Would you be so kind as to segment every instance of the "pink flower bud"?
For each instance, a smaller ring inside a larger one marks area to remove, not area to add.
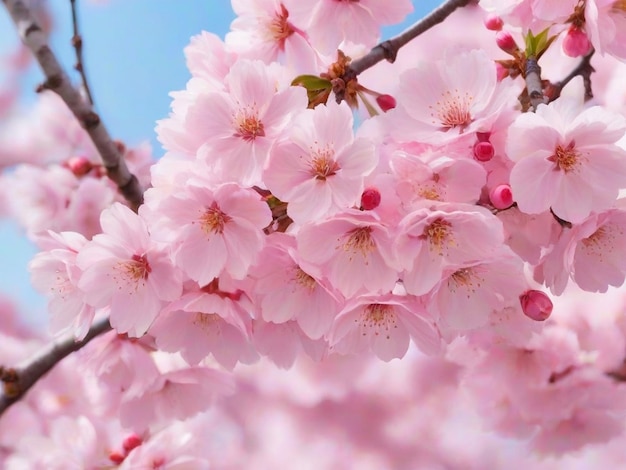
[[[476,132],[476,137],[479,142],[489,142],[490,136],[491,136],[491,132]]]
[[[513,204],[513,197],[512,193],[511,188],[508,184],[503,184],[495,187],[490,190],[489,195],[490,200],[493,206],[497,209],[505,209],[509,207]]]
[[[503,25],[503,20],[498,16],[494,14],[491,14],[486,17],[484,21],[485,27],[489,30],[495,31],[499,31],[502,29]]]
[[[496,42],[499,48],[505,52],[511,54],[512,54],[519,49],[513,37],[509,32],[505,31],[499,31],[496,35]]]
[[[379,191],[375,188],[366,188],[362,194],[361,199],[361,210],[370,210],[374,209],[380,205],[381,199],[381,195]]]
[[[142,444],[142,438],[135,434],[131,434],[124,439],[122,445],[124,450],[127,454],[135,448]]]
[[[521,306],[524,314],[533,320],[538,321],[545,321],[551,314],[554,305],[546,294],[537,290],[528,290],[519,297]]]
[[[565,54],[571,57],[579,57],[587,54],[591,48],[591,44],[586,33],[579,28],[572,26],[567,32],[562,44],[563,50]]]
[[[75,176],[79,177],[83,176],[89,172],[93,168],[93,164],[86,157],[82,156],[75,157],[71,157],[66,161],[66,165]]]
[[[109,455],[109,460],[115,464],[117,465],[122,464],[125,458],[125,456],[118,452],[117,452],[112,451]]]
[[[396,101],[394,97],[390,95],[386,94],[383,94],[376,97],[376,101],[384,113],[396,107]]]
[[[510,74],[509,70],[504,66],[496,61],[496,73],[497,81],[500,82],[509,76]]]
[[[484,162],[491,160],[494,156],[495,152],[493,145],[487,141],[478,141],[474,146],[473,151],[475,159],[479,161]]]

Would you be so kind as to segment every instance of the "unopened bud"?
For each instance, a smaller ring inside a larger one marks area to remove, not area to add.
[[[489,30],[495,31],[499,31],[502,29],[503,25],[503,20],[498,16],[494,14],[491,14],[486,17],[484,21],[485,27]]]
[[[513,204],[513,197],[512,193],[511,188],[508,184],[503,184],[495,187],[490,190],[489,195],[490,200],[493,206],[497,209],[505,209],[509,207]]]
[[[490,142],[486,141],[478,141],[474,146],[473,151],[475,159],[479,161],[484,162],[491,160],[495,154],[495,150],[493,146]]]
[[[591,44],[586,33],[579,28],[573,26],[568,29],[562,44],[562,47],[565,54],[571,57],[579,57],[587,54],[591,49]]]
[[[379,191],[375,188],[366,188],[362,194],[361,199],[361,210],[372,210],[379,206],[381,201],[381,195]]]
[[[128,453],[134,449],[135,448],[142,444],[142,438],[135,434],[131,434],[124,439],[122,445],[125,452]]]
[[[111,452],[109,455],[109,460],[115,464],[117,465],[122,464],[125,459],[125,456],[118,452]]]
[[[79,177],[83,176],[93,169],[93,165],[90,160],[83,156],[75,156],[77,157],[72,157],[67,160],[66,163],[67,168],[70,169],[75,176]]]
[[[390,95],[386,94],[383,94],[376,97],[376,100],[378,104],[383,112],[386,112],[396,107],[396,101],[394,97]]]
[[[546,294],[537,290],[528,290],[519,297],[521,306],[524,314],[531,319],[537,321],[545,321],[551,315],[553,308],[552,302]]]
[[[519,49],[513,37],[509,32],[505,31],[499,31],[496,35],[496,42],[499,48],[505,52],[509,54],[513,54]]]

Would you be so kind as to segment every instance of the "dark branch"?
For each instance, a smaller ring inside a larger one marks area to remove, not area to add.
[[[92,107],[72,85],[68,77],[54,54],[48,45],[46,36],[35,20],[23,0],[2,0],[12,19],[24,44],[31,50],[39,64],[46,78],[40,89],[50,89],[60,96],[87,132],[99,153],[110,179],[114,181],[123,195],[135,211],[143,202],[143,191],[137,179],[129,170],[118,148]]]
[[[47,346],[32,358],[14,368],[0,368],[0,378],[3,383],[3,392],[0,396],[0,415],[14,403],[21,399],[26,392],[41,378],[53,368],[57,363],[70,354],[80,349],[96,337],[112,329],[107,317],[94,323],[91,327],[86,337],[82,340],[76,341],[73,335],[51,344]]]
[[[88,99],[89,102],[93,107],[94,103],[93,96],[91,92],[85,72],[83,52],[83,40],[79,30],[77,8],[76,0],[70,0],[72,13],[73,35],[71,42],[75,50],[76,58],[76,62],[74,66],[81,76],[84,91]]]
[[[592,49],[588,54],[584,56],[577,66],[562,80],[551,86],[550,93],[550,103],[558,98],[559,98],[564,87],[573,79],[579,75],[583,77],[585,92],[585,102],[593,98],[593,93],[591,83],[591,75],[595,70],[591,65],[591,59],[595,53],[595,49]]]
[[[361,73],[384,59],[390,62],[394,62],[398,52],[402,47],[421,34],[436,25],[442,22],[458,8],[467,6],[473,0],[447,0],[428,15],[397,36],[383,42],[376,46],[366,55],[352,62],[349,66],[345,76],[345,81],[354,78]]]

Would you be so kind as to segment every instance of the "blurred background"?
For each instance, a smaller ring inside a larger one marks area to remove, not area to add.
[[[97,110],[113,137],[132,145],[148,140],[152,144],[154,157],[158,158],[163,152],[154,134],[155,122],[168,115],[170,102],[169,92],[184,88],[189,76],[182,51],[191,37],[204,29],[224,37],[234,17],[229,0],[121,0],[95,1],[77,0],[80,31],[83,38],[84,64]],[[27,265],[36,250],[23,235],[21,229],[10,220],[0,218],[0,293],[12,297],[30,322],[43,323],[46,301],[30,287]],[[74,80],[79,81],[78,74],[71,69],[75,60],[71,40],[72,34],[71,5],[69,0],[48,0],[54,23],[54,27],[50,42],[54,51]],[[383,29],[383,38],[393,36],[440,4],[440,0],[413,0],[414,11],[403,24]],[[18,41],[17,33],[5,9],[0,7],[0,57],[13,49]],[[34,64],[22,83],[20,100],[26,107],[36,99],[35,88],[43,80],[40,72]]]

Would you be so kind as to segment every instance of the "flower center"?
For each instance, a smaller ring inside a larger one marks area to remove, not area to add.
[[[196,326],[205,331],[214,327],[219,326],[220,316],[214,313],[210,313],[196,312],[193,317],[192,323]]]
[[[418,194],[421,198],[431,200],[437,201],[441,201],[442,198],[436,186],[434,185],[427,185],[423,186],[418,190]]]
[[[375,336],[379,335],[383,328],[386,332],[386,339],[390,338],[389,333],[391,329],[397,329],[397,319],[393,307],[385,304],[370,304],[365,309],[361,317],[361,323],[364,328],[372,329]],[[363,336],[367,335],[367,331],[363,332]]]
[[[333,159],[334,155],[334,151],[329,148],[318,150],[318,151],[314,153],[310,164],[311,168],[311,174],[318,180],[324,181],[328,177],[335,175],[340,168],[337,162]]]
[[[612,3],[611,7],[611,11],[615,13],[619,13],[624,14],[626,13],[626,0],[617,0]]]
[[[297,283],[305,288],[310,290],[314,290],[317,284],[316,280],[305,272],[299,267],[297,267],[294,275],[294,279]]]
[[[360,253],[365,259],[371,252],[375,250],[376,246],[375,242],[371,237],[372,227],[358,227],[346,233],[348,236],[342,247],[344,251],[354,254]]]
[[[284,45],[284,40],[295,32],[292,26],[288,21],[289,12],[282,3],[280,4],[281,11],[276,13],[275,17],[272,20],[269,25],[269,30],[271,35],[274,39],[280,43],[281,49]]]
[[[451,291],[455,292],[457,287],[462,287],[474,294],[476,288],[481,288],[480,278],[477,279],[476,273],[470,268],[464,268],[459,270],[458,270],[451,275],[448,281],[448,285]],[[468,299],[470,295],[468,291]]]
[[[441,257],[446,244],[450,245],[454,243],[454,239],[452,237],[451,228],[451,224],[442,218],[438,218],[426,227],[421,237],[429,242],[431,250],[437,252]]]
[[[203,232],[208,235],[212,233],[216,233],[220,234],[223,233],[224,227],[232,218],[220,210],[219,205],[214,201],[208,209],[201,215],[199,219]]]
[[[438,122],[446,130],[458,127],[464,127],[470,124],[472,120],[470,108],[474,98],[467,91],[463,95],[456,88],[453,92],[449,90],[443,93],[440,99],[436,102],[434,106],[429,106],[433,119],[432,123],[437,126]]]
[[[553,155],[547,159],[555,164],[555,170],[561,170],[566,173],[575,170],[580,163],[580,154],[575,149],[573,140],[566,148],[560,145],[557,146]]]
[[[117,264],[117,269],[123,276],[126,282],[132,282],[136,284],[141,281],[147,280],[152,270],[145,254],[141,255],[134,254],[129,261],[124,262]]]
[[[234,119],[236,129],[235,136],[240,138],[247,142],[254,141],[257,137],[261,137],[265,136],[264,125],[258,117],[258,111],[255,108],[240,110]]]

